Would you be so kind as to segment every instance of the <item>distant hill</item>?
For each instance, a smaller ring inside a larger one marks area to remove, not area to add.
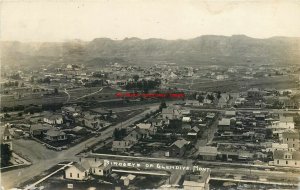
[[[295,64],[300,63],[300,38],[286,37],[274,37],[266,39],[257,39],[248,37],[244,35],[234,35],[229,37],[225,36],[206,35],[187,40],[177,40],[151,39],[127,38],[123,40],[112,40],[108,38],[98,38],[88,42],[84,42],[77,40],[59,43],[36,43],[4,42],[1,43],[1,54],[2,63],[19,64],[26,64],[77,63],[91,65],[102,65],[111,62],[131,63],[136,64],[156,63],[161,61],[174,62],[180,64],[192,65],[205,64],[247,64],[248,62],[266,64]]]

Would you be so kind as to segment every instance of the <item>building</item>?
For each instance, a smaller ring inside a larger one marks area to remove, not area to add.
[[[257,88],[252,88],[248,90],[247,93],[248,98],[259,99],[260,99],[266,94],[265,91],[262,91]]]
[[[278,151],[274,151],[273,160],[274,158],[273,165],[277,166],[294,167],[300,167],[300,153],[299,151],[295,151],[289,152],[291,151],[276,150]]]
[[[217,147],[207,146],[203,146],[205,147],[199,147],[198,151],[198,155],[204,160],[210,160],[208,161],[216,160],[218,153]]]
[[[231,120],[227,118],[222,118],[218,123],[218,125],[219,129],[224,130],[229,130],[231,125]]]
[[[232,117],[235,117],[236,115],[236,111],[225,111],[225,117],[230,117],[228,118]]]
[[[50,125],[44,124],[33,124],[32,126],[31,124],[29,131],[31,136],[41,136],[46,133],[46,132],[52,128]]]
[[[288,145],[288,148],[292,148],[296,150],[297,152],[299,149],[299,131],[297,130],[289,130],[282,133],[282,141],[283,143]]]
[[[271,147],[267,148],[266,149],[267,152],[273,152],[274,154],[274,151],[278,150],[289,151],[289,149],[288,144],[282,143],[284,144],[276,143],[272,143]]]
[[[70,167],[65,170],[65,177],[66,179],[79,180],[83,180],[87,179],[89,174],[90,168],[90,167],[88,162],[83,162],[81,163],[76,163]]]
[[[218,101],[218,107],[222,108],[226,106],[227,106],[227,104],[230,98],[229,94],[225,93],[221,93],[223,94],[220,94],[220,97]]]
[[[187,144],[188,146],[190,142],[185,140],[186,139],[180,139],[182,140],[178,140],[173,143],[170,147],[169,154],[170,157],[182,157],[185,153],[187,148]]]
[[[268,128],[272,130],[274,136],[276,136],[281,137],[282,133],[286,131],[287,130],[294,129],[295,125],[294,120],[293,122],[293,117],[290,117],[280,116],[280,120],[279,121],[275,121],[271,123],[271,125],[266,128]]]
[[[61,115],[49,113],[46,113],[43,119],[44,122],[52,125],[61,124],[63,123],[63,119]]]
[[[191,122],[191,118],[189,117],[183,117],[182,120],[182,122]]]
[[[3,128],[2,126],[0,131],[1,133],[1,144],[7,144],[9,146],[10,150],[13,150],[12,141],[12,135],[10,131],[9,132],[10,125],[9,124],[5,125]]]
[[[183,183],[183,189],[186,190],[207,190],[211,189],[209,187],[210,175],[210,171],[202,171],[204,172],[200,172],[200,174],[195,174],[185,175],[185,177]]]
[[[200,106],[200,102],[197,100],[186,100],[185,103],[186,106],[196,106],[194,107]]]
[[[127,140],[123,140],[121,141],[113,141],[112,148],[113,151],[118,151],[125,152],[129,150],[130,150],[130,149],[134,144],[134,142],[132,141]]]
[[[166,120],[181,119],[182,115],[180,111],[178,109],[170,108],[163,108],[162,111],[162,117],[165,121]]]
[[[82,124],[87,127],[94,129],[98,129],[104,126],[104,122],[100,119],[100,116],[96,115],[91,115],[93,114],[86,113],[82,119]]]
[[[135,143],[139,141],[141,139],[150,137],[149,136],[149,131],[145,130],[141,131],[141,130],[137,128],[133,130],[124,138],[124,140],[129,141],[135,142]]]
[[[152,126],[157,127],[163,127],[164,122],[162,121],[164,120],[156,118],[152,118],[148,120],[149,124],[150,122]]]
[[[63,115],[77,117],[75,116],[79,116],[82,112],[82,110],[80,106],[65,106],[61,108],[62,112]]]
[[[67,139],[67,137],[65,133],[61,131],[52,129],[50,130],[49,130],[45,133],[45,137],[43,137],[47,140],[52,141],[62,141]]]
[[[91,174],[99,176],[108,176],[110,175],[112,171],[112,167],[110,165],[106,165],[106,167],[102,162],[98,161],[89,161]]]
[[[156,127],[155,127],[149,123],[141,123],[137,124],[137,127],[141,133],[145,134],[149,134],[147,136],[155,134],[157,130]]]

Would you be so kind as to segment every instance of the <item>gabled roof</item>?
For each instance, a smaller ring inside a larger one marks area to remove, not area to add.
[[[195,126],[191,129],[198,133],[200,130],[197,126]]]
[[[140,123],[136,125],[138,126],[137,127],[141,129],[144,129],[149,130],[151,128],[151,124],[147,123]]]
[[[45,125],[38,123],[39,124],[34,124],[30,126],[30,131],[39,130],[47,130],[51,129],[51,127],[47,125]]]
[[[86,161],[85,161],[81,163],[75,163],[73,166],[79,170],[79,171],[84,172],[90,169],[90,166],[88,162]]]
[[[225,118],[221,118],[223,119],[219,121],[218,125],[222,125],[229,126],[230,124],[230,119]]]
[[[288,138],[299,139],[299,135],[300,136],[298,131],[296,130],[288,130],[290,131],[286,131],[282,133],[282,137],[284,138]]]
[[[201,153],[216,154],[218,153],[217,148],[218,147],[207,146],[203,146],[205,147],[199,147],[198,151],[201,155]]]
[[[284,155],[287,154],[291,154],[292,156],[292,160],[300,160],[300,153],[299,151],[295,151],[291,152],[282,150],[275,150],[274,153],[273,158],[276,159],[285,159]]]
[[[5,126],[3,132],[3,136],[10,136],[11,134],[9,130],[9,127]]]
[[[281,116],[280,117],[280,122],[294,122],[294,121],[293,117]]]
[[[182,140],[178,140],[174,142],[171,146],[175,145],[176,146],[179,148],[181,148],[186,145],[190,143],[191,142],[184,139],[180,139]]]
[[[58,136],[65,135],[65,133],[61,131],[52,129],[53,130],[48,130],[46,133],[47,136]]]

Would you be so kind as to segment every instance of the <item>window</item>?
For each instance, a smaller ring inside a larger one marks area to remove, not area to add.
[[[79,172],[77,175],[77,178],[79,178]]]
[[[102,172],[101,168],[99,171],[100,172]]]
[[[295,165],[297,165],[297,161],[295,161]]]
[[[288,137],[287,140],[288,142]]]
[[[70,173],[70,177],[72,177],[72,173]]]
[[[277,164],[279,164],[279,160],[277,160]]]
[[[286,154],[285,156],[286,160],[288,156]]]
[[[288,161],[286,161],[286,164],[288,164]]]
[[[293,144],[293,147],[295,147],[295,144]]]

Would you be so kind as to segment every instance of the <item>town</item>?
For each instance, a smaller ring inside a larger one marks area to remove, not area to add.
[[[294,0],[92,0],[2,0],[0,6],[0,190],[284,190],[296,190],[300,188],[300,0]]]
[[[139,188],[159,188],[208,189],[220,185],[225,188],[249,185],[253,188],[267,187],[272,188],[297,188],[300,166],[300,141],[299,130],[300,124],[299,105],[300,101],[299,84],[300,67],[293,66],[281,68],[270,66],[260,66],[256,69],[240,66],[234,66],[227,68],[214,65],[206,68],[183,67],[173,63],[162,63],[147,67],[134,66],[117,63],[109,63],[106,67],[99,69],[86,67],[81,65],[64,65],[59,68],[46,68],[42,67],[37,70],[16,70],[6,67],[1,85],[1,169],[4,188],[33,189],[43,189],[66,188],[83,189],[100,186],[107,189]],[[236,84],[237,77],[240,82]]]

